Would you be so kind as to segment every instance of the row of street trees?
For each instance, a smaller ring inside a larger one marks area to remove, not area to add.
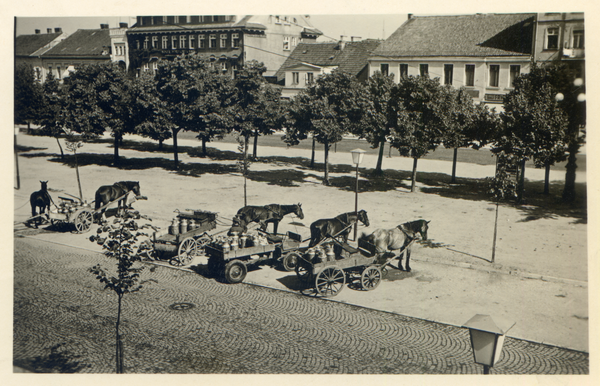
[[[313,165],[315,141],[324,146],[324,184],[329,184],[328,159],[330,148],[350,133],[364,139],[380,152],[374,174],[383,174],[383,150],[386,142],[402,155],[413,159],[411,192],[415,186],[418,160],[441,145],[454,150],[451,183],[455,182],[458,149],[468,147],[476,149],[491,143],[494,153],[520,161],[523,180],[525,160],[532,159],[537,167],[546,167],[546,194],[550,166],[569,157],[564,197],[569,200],[574,199],[575,156],[583,139],[576,134],[585,122],[585,112],[570,97],[575,94],[569,71],[561,66],[545,68],[533,67],[531,72],[518,77],[505,100],[505,112],[498,114],[483,105],[475,105],[468,93],[425,76],[407,77],[396,83],[392,77],[376,73],[363,84],[348,74],[336,71],[318,78],[315,83],[301,92],[290,102],[282,101],[278,90],[267,83],[262,75],[266,69],[262,63],[247,62],[233,79],[218,74],[208,62],[193,54],[180,56],[171,61],[159,61],[157,70],[132,79],[115,64],[84,66],[73,72],[60,84],[52,77],[42,86],[34,82],[31,68],[19,67],[16,72],[15,101],[17,122],[39,122],[44,132],[59,139],[65,129],[93,138],[109,130],[114,139],[114,163],[119,164],[119,146],[125,133],[137,134],[157,140],[160,148],[164,140],[173,138],[174,166],[179,168],[177,135],[182,130],[196,133],[206,155],[206,143],[233,132],[239,136],[244,159],[248,158],[249,140],[254,137],[254,157],[257,157],[257,137],[285,129],[284,140],[290,147],[309,137],[313,140]],[[557,102],[556,95],[562,92],[566,96],[562,102]]]

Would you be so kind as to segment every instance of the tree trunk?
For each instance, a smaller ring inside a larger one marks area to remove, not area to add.
[[[568,147],[569,154],[566,169],[565,184],[562,196],[563,202],[571,203],[575,200],[576,196],[575,190],[576,172],[577,167],[576,162],[576,156],[578,152],[579,148],[579,144],[577,141],[577,135],[571,137]]]
[[[520,203],[522,202],[524,191],[524,183],[525,167],[526,159],[522,159],[521,169],[521,173],[519,177],[518,189],[517,198],[517,202]]]
[[[310,168],[313,168],[314,170],[315,154],[315,146],[316,140],[313,134],[312,143],[312,150],[311,157]]]
[[[120,139],[121,141],[121,136],[120,134],[116,134],[114,138],[114,164],[117,165],[119,164],[119,145],[121,144]]]
[[[158,150],[161,151],[163,150],[163,144],[164,140],[163,139],[159,139],[159,141]]]
[[[202,138],[202,153],[203,157],[206,157],[207,155],[206,145],[207,141],[206,138]]]
[[[56,137],[57,143],[59,147],[61,155],[61,160],[64,160],[64,154],[63,149],[61,145],[58,137]]]
[[[545,167],[545,175],[544,190],[544,194],[547,195],[549,194],[549,187],[550,169],[550,164],[546,164]]]
[[[330,145],[326,142],[324,145],[324,176],[323,185],[329,186],[328,185],[330,184],[329,180],[328,169],[328,158]]]
[[[83,202],[83,198],[80,180],[80,178],[78,166],[77,154],[75,150],[74,152],[76,168],[76,173],[79,190],[79,193],[80,201]]]
[[[118,294],[118,308],[116,326],[116,371],[119,375],[123,373],[123,356],[122,358],[123,350],[121,338],[119,329],[120,325],[120,321],[122,302],[122,294]]]
[[[449,183],[456,183],[456,172],[457,158],[458,148],[454,148],[453,156],[452,173],[451,182]]]
[[[179,130],[173,129],[172,132],[173,140],[173,144],[174,150],[173,148],[174,156],[174,163],[175,169],[179,169],[178,155],[177,136]]]
[[[381,175],[383,174],[382,169],[382,161],[384,152],[384,148],[386,141],[385,136],[381,136],[383,137],[380,140],[379,147],[379,151],[378,158],[375,171],[374,172],[375,175]]]
[[[257,150],[258,136],[258,132],[255,132],[254,135],[253,152],[253,159],[256,160],[257,158]]]
[[[416,181],[417,170],[417,166],[418,158],[414,157],[413,158],[413,166],[412,175],[411,188],[411,192],[414,192]]]
[[[244,163],[243,167],[244,183],[244,206],[247,206],[247,171],[248,173],[247,164],[248,152],[249,140],[249,136],[247,135],[245,136],[244,153]]]

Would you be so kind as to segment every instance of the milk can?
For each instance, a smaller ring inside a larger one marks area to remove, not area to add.
[[[241,236],[240,239],[240,248],[245,248],[246,246],[248,237],[246,236]]]
[[[180,234],[179,233],[179,227],[178,220],[179,219],[175,218],[172,220],[172,224],[169,227],[169,234],[174,235]]]
[[[190,219],[187,226],[187,231],[190,231],[196,228],[196,224],[194,220],[192,219]]]
[[[334,261],[335,259],[335,254],[333,249],[333,245],[332,244],[328,244],[327,247],[326,256],[328,261]]]
[[[186,233],[187,231],[187,220],[185,219],[181,219],[179,226],[179,229],[180,233]]]

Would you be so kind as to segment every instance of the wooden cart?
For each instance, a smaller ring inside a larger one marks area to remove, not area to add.
[[[186,221],[193,220],[195,224],[194,227],[182,233],[173,234],[154,232],[152,240],[157,259],[161,259],[166,256],[170,257],[169,263],[176,266],[183,266],[190,263],[194,257],[205,253],[204,247],[212,241],[212,236],[207,232],[216,228],[216,222],[217,214],[213,212],[198,210],[178,213],[177,219]]]

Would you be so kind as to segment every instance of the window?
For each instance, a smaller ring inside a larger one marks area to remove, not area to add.
[[[148,71],[149,69],[149,64],[147,63],[146,62],[143,66],[143,71]]]
[[[221,71],[226,72],[227,70],[227,62],[224,61],[220,63]]]
[[[284,36],[283,39],[283,50],[290,50],[290,37],[288,36]]]
[[[314,74],[311,72],[309,72],[305,74],[305,83],[306,85],[310,85],[313,84],[314,80]]]
[[[186,43],[187,39],[185,35],[181,35],[180,38],[180,48],[184,49],[185,47],[186,49]]]
[[[42,78],[41,75],[41,68],[39,67],[35,67],[34,70],[34,77],[36,81],[40,82]]]
[[[296,37],[292,37],[292,47],[296,47],[297,45],[297,39]]]
[[[420,64],[419,66],[420,72],[420,76],[427,76],[429,75],[428,68],[428,64]]]
[[[489,86],[492,87],[498,87],[499,85],[499,78],[500,66],[498,65],[490,65],[489,68],[490,77],[489,82]]]
[[[154,72],[157,72],[158,70],[158,62],[156,61],[155,60],[152,64],[152,68]]]
[[[213,22],[217,22],[219,21],[219,17],[220,16],[216,15],[214,16],[213,17]]]
[[[172,36],[172,42],[171,40],[172,45],[172,49],[177,49],[177,36]]]
[[[380,72],[385,76],[387,76],[389,73],[389,64],[383,63],[381,64],[380,65]]]
[[[467,64],[466,66],[465,64],[465,85],[469,87],[473,87],[474,85],[475,65],[471,64]]]
[[[444,67],[444,84],[448,85],[452,85],[453,79],[453,64],[445,64]]]
[[[174,16],[174,24],[178,24],[179,22],[179,16]]]
[[[59,66],[57,66],[57,79],[59,80],[63,79],[61,77],[61,67]]]
[[[277,24],[281,23],[280,18],[279,16],[275,16],[275,23]]]
[[[193,35],[189,35],[189,47],[190,49],[194,49],[195,47],[195,36]]]
[[[510,65],[510,72],[509,87],[514,87],[514,82],[516,78],[520,75],[520,65]]]
[[[584,31],[582,30],[574,30],[573,33],[573,41],[572,48],[579,49],[585,48],[584,47]]]
[[[136,40],[136,48],[139,49],[140,49],[140,41],[138,40]]]
[[[227,44],[227,34],[220,34],[220,48],[226,48]]]
[[[546,49],[549,50],[556,50],[558,49],[559,29],[560,28],[548,28],[547,30]]]
[[[147,35],[144,39],[143,46],[144,49],[148,49],[148,44],[149,38]]]
[[[209,34],[209,48],[216,48],[216,36],[215,34],[211,34],[210,36]]]
[[[400,67],[400,79],[404,79],[408,78],[408,64],[400,64],[399,69]]]
[[[162,39],[162,49],[168,49],[168,36],[163,36]]]
[[[299,83],[299,72],[292,72],[292,84],[295,85]]]
[[[203,35],[198,35],[198,48],[202,48],[202,49],[206,47],[205,44],[205,35],[201,34]]]
[[[240,43],[239,37],[239,33],[233,33],[232,36],[232,47],[236,48],[239,47],[239,41]]]
[[[152,48],[158,48],[158,36],[153,36],[152,39]]]

